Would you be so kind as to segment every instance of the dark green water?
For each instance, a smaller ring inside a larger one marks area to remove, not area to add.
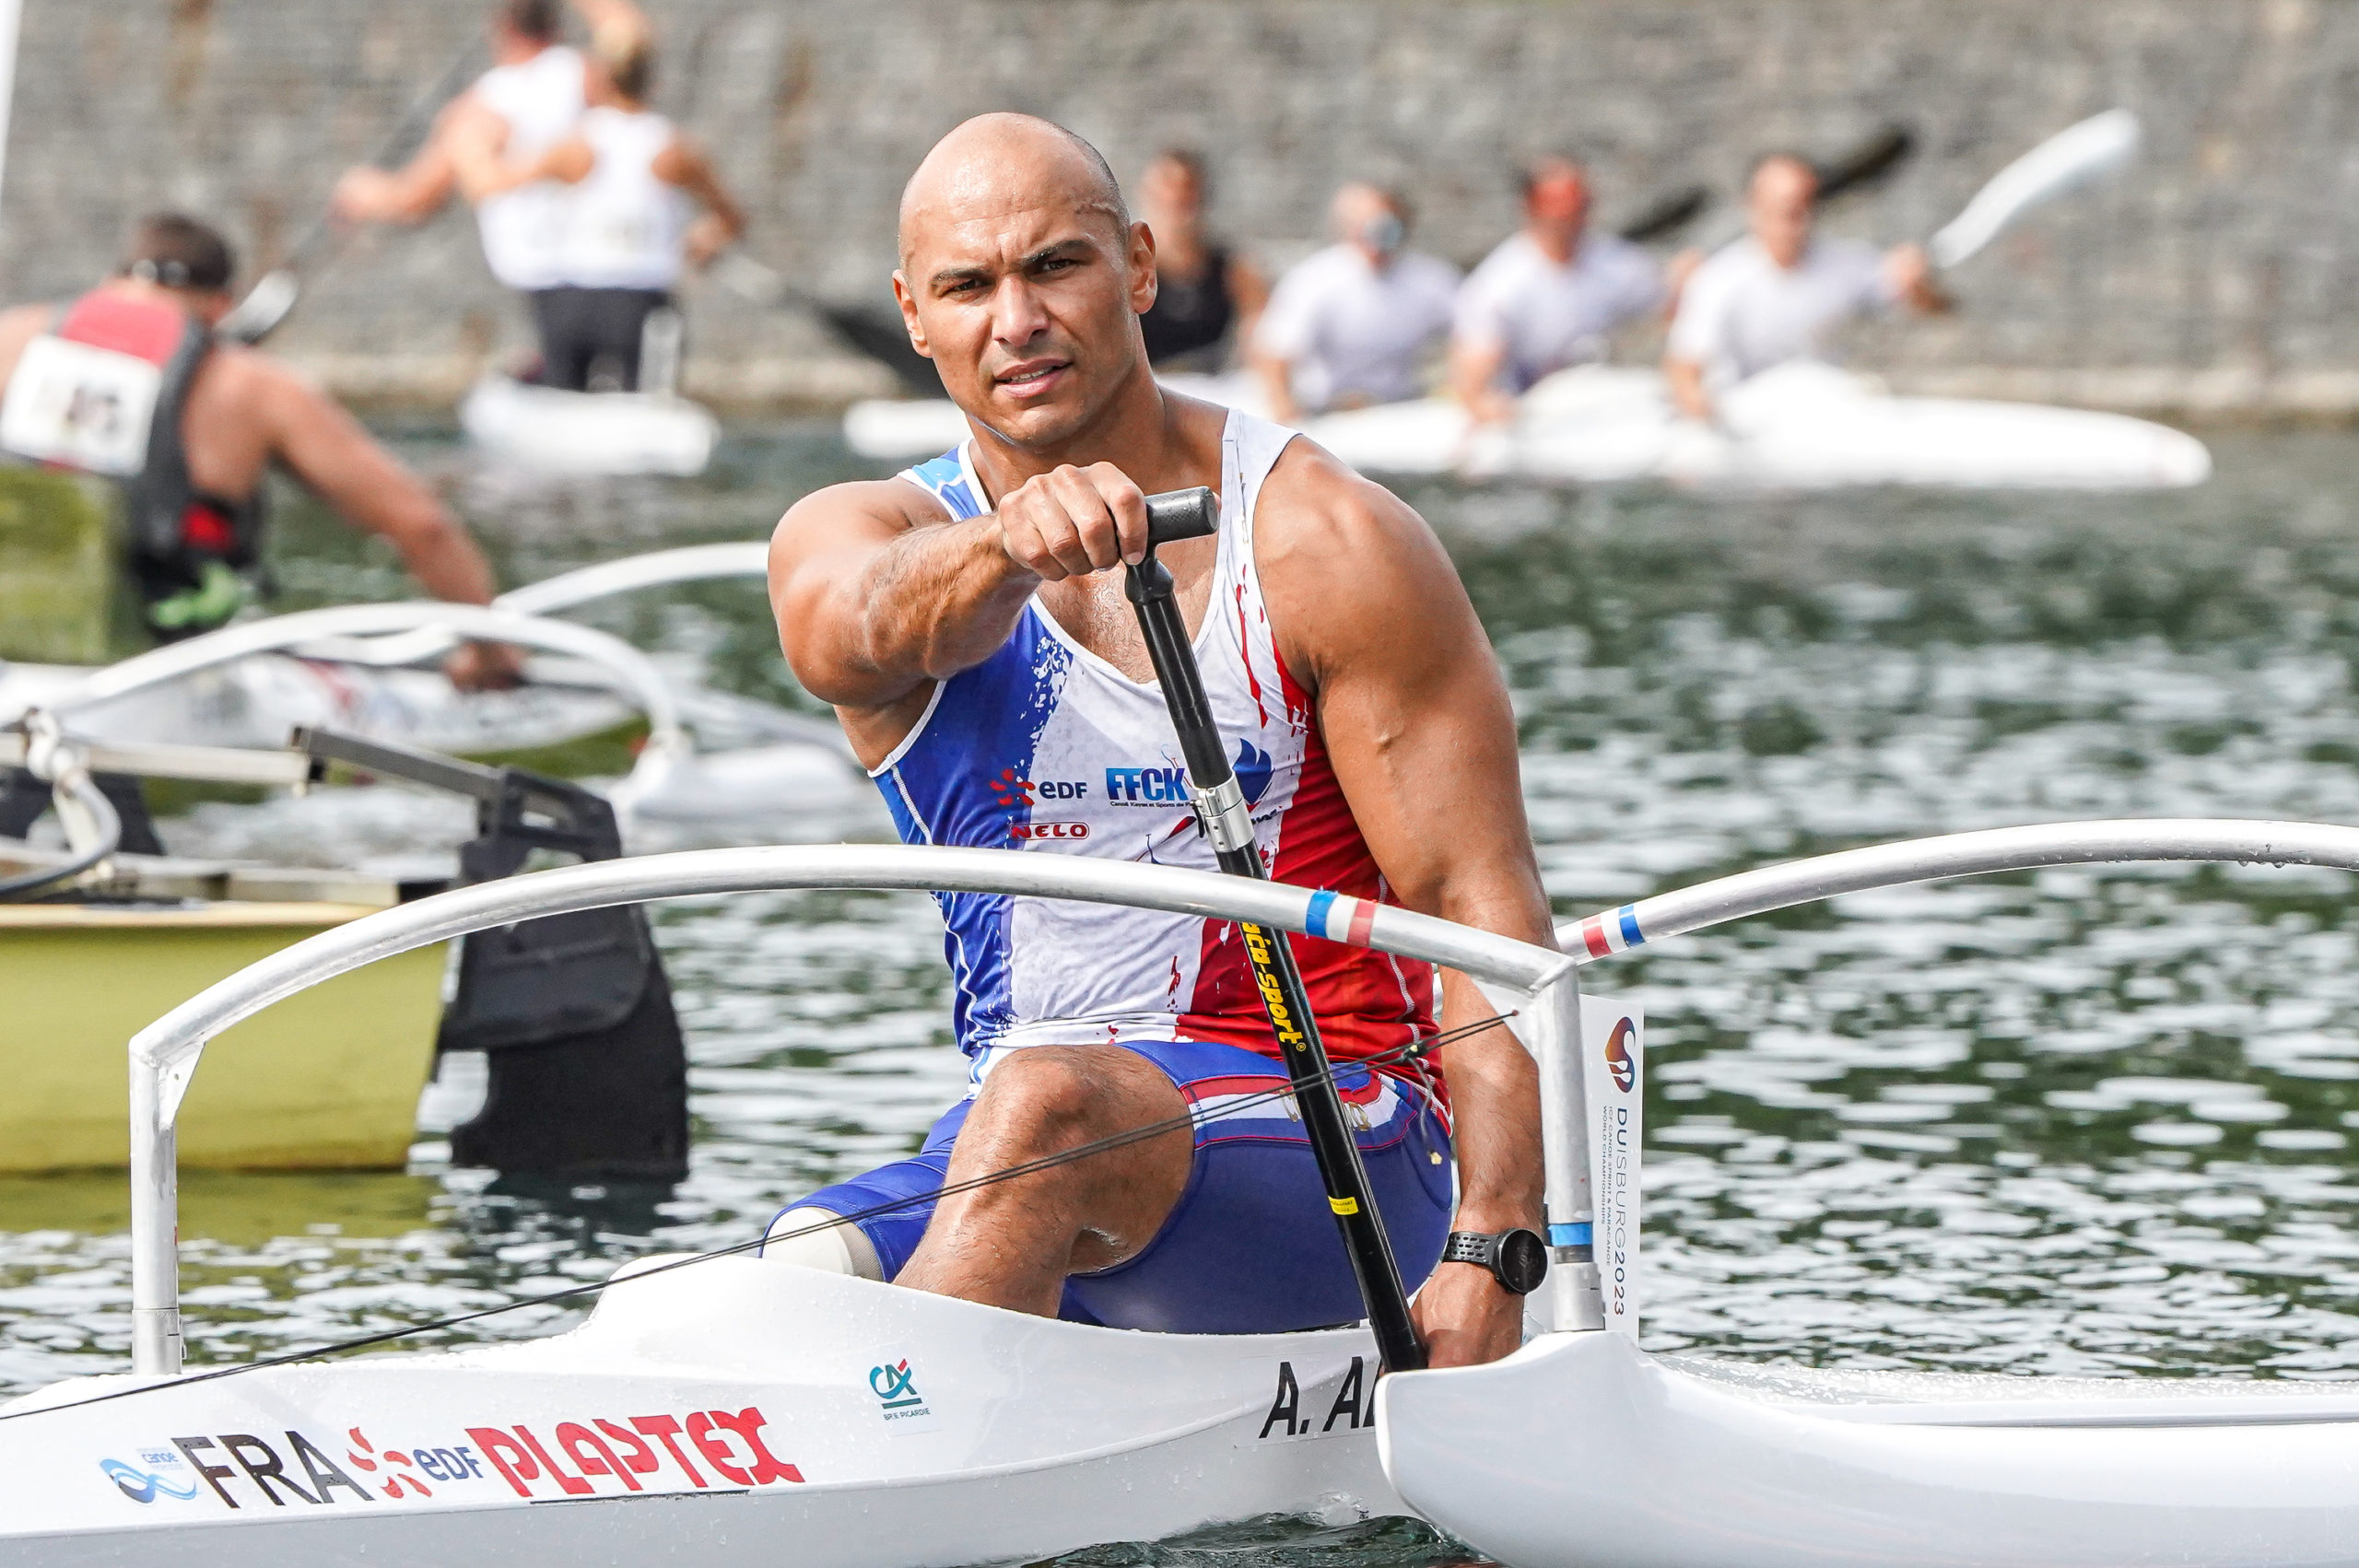
[[[2347,877],[2291,870],[2075,870],[1856,896],[1666,943],[1591,969],[1590,988],[1642,999],[1650,1018],[1643,1304],[1649,1346],[1813,1364],[2169,1375],[2350,1376],[2359,1372],[2359,1247],[2348,1141],[2359,1119],[2359,923]],[[2220,477],[2188,495],[1700,497],[1644,488],[1576,495],[1428,486],[1409,493],[1449,541],[1508,671],[1522,719],[1528,793],[1552,892],[1567,916],[1800,853],[1961,828],[2118,814],[2359,819],[2359,508],[2347,490],[2359,437],[2289,432],[2219,437]],[[842,895],[764,896],[664,909],[658,924],[691,1040],[698,1139],[693,1176],[675,1192],[511,1190],[448,1168],[430,1137],[406,1176],[192,1178],[185,1199],[192,1334],[199,1359],[241,1358],[604,1276],[626,1256],[741,1240],[784,1199],[898,1153],[958,1090],[935,918],[921,899]],[[861,468],[822,427],[740,434],[702,482],[547,489],[475,472],[444,440],[412,437],[518,580],[666,544],[760,536],[788,499]],[[128,1310],[120,1178],[0,1183],[0,1391],[124,1363]],[[392,852],[461,836],[457,817],[389,790],[377,799],[205,807],[166,831],[184,847]],[[732,583],[654,594],[594,619],[744,692],[792,701],[757,589]],[[1074,1563],[1385,1564],[1454,1561],[1448,1546],[1403,1527],[1268,1525],[1157,1547],[1094,1549]],[[402,593],[399,572],[314,514],[298,512],[284,539],[282,576],[296,603]],[[778,837],[885,836],[881,811],[799,812],[783,803]],[[486,1333],[540,1334],[563,1319],[521,1312]]]

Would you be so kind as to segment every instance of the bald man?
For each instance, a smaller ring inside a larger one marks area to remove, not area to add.
[[[1550,158],[1529,167],[1522,176],[1524,228],[1500,243],[1468,277],[1457,298],[1451,350],[1452,392],[1479,420],[1498,421],[1512,417],[1517,396],[1547,375],[1603,356],[1606,337],[1615,329],[1661,307],[1667,295],[1663,270],[1645,250],[1617,236],[1589,231],[1590,193],[1585,171],[1568,160]]]
[[[1732,386],[1785,362],[1829,357],[1834,331],[1856,317],[1903,302],[1926,314],[1948,309],[1921,247],[1906,243],[1881,253],[1863,242],[1814,235],[1818,177],[1807,162],[1791,155],[1773,154],[1756,163],[1747,188],[1748,235],[1708,258],[1686,282],[1667,343],[1664,372],[1675,403],[1689,417],[1708,421],[1715,416],[1714,398]]]
[[[1364,183],[1351,183],[1337,191],[1329,215],[1337,241],[1302,261],[1280,280],[1254,332],[1248,357],[1260,375],[1273,416],[1284,421],[1309,413],[1405,400],[1425,392],[1425,354],[1449,329],[1460,274],[1449,263],[1407,249],[1409,213],[1399,193]]]
[[[960,448],[886,481],[837,485],[794,505],[774,534],[769,585],[786,656],[810,690],[834,705],[906,840],[1212,869],[1120,568],[1144,555],[1146,494],[1202,484],[1221,496],[1219,536],[1165,547],[1218,722],[1236,751],[1264,858],[1278,879],[1385,900],[1544,945],[1552,931],[1520,800],[1515,724],[1497,666],[1449,559],[1414,512],[1285,427],[1163,392],[1150,374],[1137,318],[1156,298],[1156,252],[1096,151],[1063,129],[1022,115],[969,120],[935,146],[904,193],[896,287],[913,345],[935,361],[971,432]],[[911,1158],[815,1194],[774,1221],[773,1235],[908,1199],[910,1208],[790,1244],[792,1258],[1015,1310],[1125,1328],[1198,1332],[1287,1331],[1365,1316],[1234,925],[1001,895],[942,897],[970,1088]],[[1451,1230],[1491,1235],[1541,1223],[1538,1097],[1532,1063],[1503,1027],[1474,1033],[1440,1051],[1440,1071],[1354,1066],[1493,1011],[1465,978],[1324,941],[1296,943],[1371,1179],[1437,1364],[1490,1360],[1518,1344],[1520,1303],[1485,1265],[1438,1261]],[[937,1189],[1193,1111],[1185,1129],[934,1202]]]

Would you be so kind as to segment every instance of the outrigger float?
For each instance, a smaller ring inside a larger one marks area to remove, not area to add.
[[[1517,1568],[1970,1563],[2248,1565],[2359,1562],[2359,1398],[2330,1386],[2225,1380],[2102,1383],[1773,1369],[1643,1352],[1636,1340],[1641,1018],[1579,988],[1579,967],[1634,946],[1833,895],[1966,874],[2138,860],[2359,867],[2359,830],[2291,823],[2159,821],[2052,825],[1922,840],[1782,865],[1637,903],[1564,928],[1565,955],[1387,907],[1213,873],[1019,851],[854,847],[700,851],[565,868],[448,893],[357,920],[249,967],[144,1029],[133,1042],[135,1372],[65,1381],[0,1410],[0,1470],[10,1476],[0,1551],[42,1568],[166,1551],[186,1563],[487,1563],[579,1552],[606,1562],[776,1563],[782,1553],[851,1568],[922,1568],[1030,1556],[1266,1514],[1418,1514]],[[174,1241],[173,1125],[206,1041],[274,1001],[376,960],[519,919],[657,898],[836,887],[1026,893],[1251,922],[1448,965],[1513,993],[1542,1073],[1552,1269],[1525,1348],[1488,1367],[1375,1375],[1377,1346],[1364,1327],[1278,1336],[1171,1336],[1064,1324],[756,1258],[627,1265],[582,1327],[544,1340],[467,1350],[183,1373]]]

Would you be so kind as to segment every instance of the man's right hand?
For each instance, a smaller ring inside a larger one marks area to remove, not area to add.
[[[1144,560],[1146,552],[1148,523],[1144,493],[1127,475],[1109,462],[1081,468],[1064,465],[1024,483],[1003,497],[995,511],[1005,553],[1017,565],[1044,581],[1057,581]]]

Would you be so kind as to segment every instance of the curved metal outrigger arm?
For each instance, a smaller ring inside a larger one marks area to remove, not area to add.
[[[143,1376],[176,1375],[184,1355],[178,1309],[175,1117],[206,1041],[275,1001],[375,960],[496,926],[553,914],[669,898],[752,891],[844,888],[1013,894],[1143,907],[1218,920],[1251,922],[1424,960],[1541,997],[1536,1048],[1543,1079],[1579,1082],[1577,969],[1558,953],[1409,911],[1334,894],[1198,871],[1005,850],[883,845],[705,850],[592,862],[467,886],[364,917],[298,942],[220,981],[139,1032],[130,1042],[134,1367]],[[1577,1173],[1585,1203],[1589,1169],[1578,1093],[1562,1125],[1547,1128],[1552,1192],[1559,1167]],[[1597,1326],[1595,1268],[1586,1270],[1587,1321],[1561,1327]]]
[[[2039,825],[1954,834],[1853,849],[1766,867],[1661,895],[1557,926],[1556,940],[1577,963],[1585,964],[1649,942],[1759,914],[1846,894],[1949,878],[2068,865],[2153,861],[2306,865],[2359,872],[2359,828],[2282,821],[2204,819],[2128,819]]]
[[[648,719],[650,733],[631,774],[612,794],[619,811],[653,790],[673,763],[692,754],[676,695],[649,657],[620,638],[590,627],[493,607],[427,601],[334,606],[235,625],[184,641],[158,648],[99,670],[41,707],[69,727],[75,712],[255,654],[293,650],[328,639],[414,632],[516,644],[571,655],[613,674],[613,688],[635,703]]]
[[[757,541],[719,543],[654,551],[581,568],[508,591],[493,600],[491,608],[521,614],[547,615],[616,595],[687,582],[767,576],[768,543]],[[459,640],[447,631],[428,627],[364,641],[357,638],[329,639],[303,650],[346,661],[381,667],[416,664],[441,657]]]

